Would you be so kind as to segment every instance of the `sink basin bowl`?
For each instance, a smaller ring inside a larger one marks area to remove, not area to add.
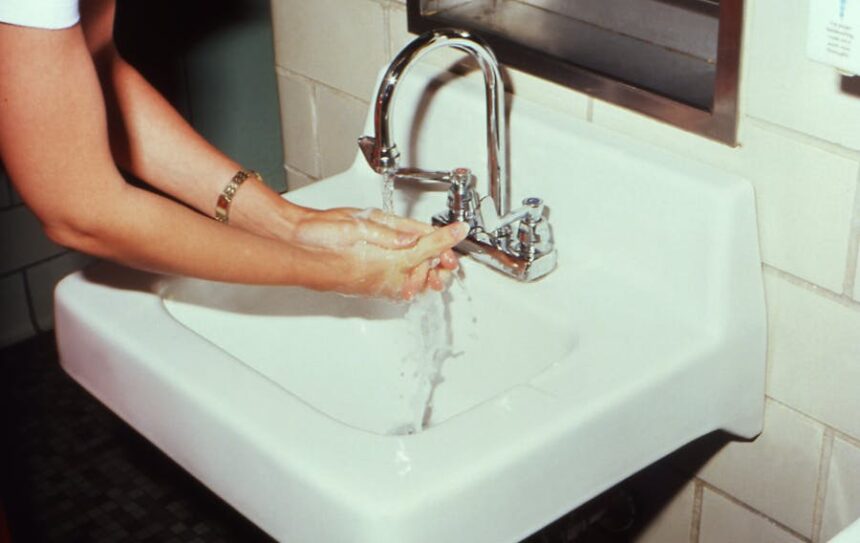
[[[443,541],[514,543],[635,472],[701,435],[720,428],[749,439],[760,432],[764,397],[765,319],[752,189],[747,181],[517,99],[509,113],[513,202],[532,194],[547,201],[559,254],[558,269],[536,283],[520,284],[463,257],[463,277],[445,296],[420,301],[416,307],[286,288],[237,286],[153,275],[107,264],[67,277],[56,290],[57,331],[63,367],[80,383],[175,460],[275,538],[291,542],[437,543]],[[434,170],[468,166],[483,180],[483,85],[468,78],[439,83],[434,68],[415,67],[399,89],[396,128],[405,163]],[[301,204],[316,206],[379,206],[379,179],[358,158],[351,170],[288,195]],[[395,211],[424,220],[444,207],[443,187],[411,185],[397,188]]]

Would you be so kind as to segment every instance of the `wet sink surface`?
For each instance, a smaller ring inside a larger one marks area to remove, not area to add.
[[[163,291],[166,308],[175,319],[318,410],[354,428],[381,434],[398,434],[422,424],[425,403],[432,390],[432,413],[427,413],[426,425],[437,425],[518,385],[526,384],[548,367],[561,362],[573,349],[576,335],[569,321],[552,320],[548,315],[526,311],[509,298],[493,294],[481,283],[457,282],[444,294],[430,293],[412,305],[314,292],[295,288],[214,285],[203,281],[174,280]],[[272,347],[283,341],[284,349]],[[519,336],[523,341],[506,341]],[[433,387],[438,368],[438,385]]]

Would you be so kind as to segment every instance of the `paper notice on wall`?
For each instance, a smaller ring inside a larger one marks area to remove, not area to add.
[[[813,60],[832,66],[846,75],[860,75],[860,44],[858,44],[858,31],[860,31],[860,0],[809,0],[810,6],[807,42],[807,56]]]

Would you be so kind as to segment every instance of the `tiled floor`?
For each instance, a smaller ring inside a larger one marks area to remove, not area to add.
[[[0,493],[15,543],[43,543],[154,542],[163,543],[268,542],[272,540],[186,473],[86,393],[59,368],[53,336],[45,335],[0,351],[0,467]]]
[[[60,368],[52,334],[46,334],[0,351],[0,499],[3,503],[14,543],[102,543],[136,542],[173,543],[260,543],[273,541],[150,444],[77,385]],[[528,538],[524,543],[618,543],[629,540],[630,532],[611,535],[602,528],[588,527],[588,519],[596,518],[606,504],[621,497],[619,518],[627,519],[628,504],[624,494],[615,493],[610,499],[588,504]]]

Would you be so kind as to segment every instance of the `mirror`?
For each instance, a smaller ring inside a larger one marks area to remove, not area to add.
[[[738,86],[743,0],[407,0],[409,31],[416,33],[443,26],[455,26],[473,31],[486,39],[502,63],[522,71],[562,84],[600,99],[637,111],[681,128],[730,145],[736,144]]]

